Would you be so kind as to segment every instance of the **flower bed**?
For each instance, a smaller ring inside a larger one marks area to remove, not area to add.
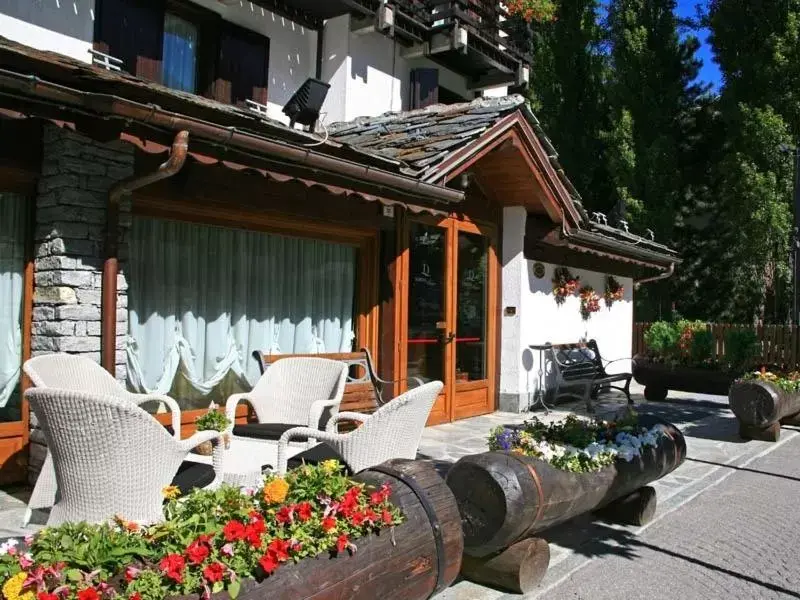
[[[628,462],[641,455],[642,448],[655,447],[662,432],[658,426],[648,428],[640,425],[638,415],[630,410],[623,418],[610,422],[598,420],[590,421],[571,415],[560,421],[546,424],[535,417],[519,428],[501,426],[493,430],[489,438],[489,449],[495,451],[508,451],[541,459],[549,463],[555,468],[578,473],[597,471],[619,459]]]
[[[780,434],[780,424],[800,424],[800,372],[783,373],[775,372],[763,369],[746,374],[732,385],[729,394],[729,405],[739,421],[740,436],[746,439],[756,439],[768,441],[778,441]]]
[[[112,524],[69,523],[43,530],[20,544],[9,540],[0,549],[0,586],[5,600],[96,600],[121,596],[133,600],[159,600],[171,596],[187,595],[207,597],[224,589],[232,599],[238,597],[243,581],[267,578],[288,563],[323,554],[344,555],[356,552],[355,540],[403,522],[403,514],[389,501],[390,489],[386,484],[373,488],[347,478],[336,461],[328,461],[319,466],[303,466],[287,474],[286,478],[268,477],[260,489],[244,492],[226,485],[217,490],[198,490],[182,499],[173,487],[165,489],[165,522],[145,527],[119,519]]]

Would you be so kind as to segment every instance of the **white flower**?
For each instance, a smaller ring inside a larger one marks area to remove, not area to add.
[[[621,447],[618,453],[618,457],[621,458],[627,462],[631,462],[635,456],[634,449],[629,446],[624,446],[626,447]]]
[[[14,539],[15,538],[11,538],[7,540],[7,541],[0,545],[0,555],[7,555],[10,551],[13,555],[14,550],[18,544],[18,540]]]

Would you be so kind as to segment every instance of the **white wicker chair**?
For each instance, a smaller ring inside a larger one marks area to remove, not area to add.
[[[287,471],[289,442],[293,437],[314,438],[331,446],[354,473],[395,458],[415,459],[422,433],[431,410],[443,386],[441,381],[433,381],[408,391],[384,405],[371,415],[352,412],[341,412],[331,418],[324,433],[310,428],[297,428],[289,430],[281,436],[278,447],[278,473],[283,474]],[[337,422],[344,419],[361,421],[361,426],[346,434],[335,433]]]
[[[32,388],[26,391],[26,396],[41,422],[52,458],[60,495],[49,514],[48,525],[55,525],[68,521],[104,522],[118,515],[128,520],[140,523],[152,523],[162,520],[163,488],[171,484],[181,464],[191,449],[203,442],[222,437],[222,432],[202,431],[183,441],[174,438],[146,411],[117,396],[92,394],[78,391],[49,388]]]
[[[23,364],[23,369],[35,387],[80,391],[111,396],[139,405],[149,402],[164,403],[171,411],[173,433],[176,439],[180,439],[181,411],[176,401],[168,396],[130,393],[107,371],[94,361],[86,357],[61,353],[38,356],[30,359]],[[53,506],[56,500],[57,490],[56,479],[51,456],[48,452],[30,498],[23,522],[23,527],[29,523],[34,509],[47,508]]]
[[[319,357],[288,357],[277,361],[267,368],[250,392],[231,395],[226,402],[226,411],[229,419],[234,423],[237,404],[244,401],[249,402],[254,410],[259,424],[275,425],[278,434],[261,438],[274,445],[285,429],[295,427],[307,427],[316,430],[323,426],[321,421],[326,410],[335,415],[343,395],[347,376],[347,367],[343,362]],[[247,435],[247,426],[239,427],[231,426],[232,436],[253,439],[260,436]]]

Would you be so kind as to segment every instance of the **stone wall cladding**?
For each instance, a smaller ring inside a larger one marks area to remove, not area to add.
[[[33,356],[53,352],[80,353],[100,363],[102,274],[108,193],[113,184],[134,174],[134,147],[123,142],[99,143],[69,130],[48,125],[43,133],[43,158],[36,203],[35,256],[35,270],[31,349]],[[120,272],[118,279],[117,342],[116,361],[118,379],[125,380],[124,340],[127,329],[127,286],[123,266],[127,255],[126,232],[131,220],[130,199],[123,199],[120,209]],[[45,453],[41,433],[35,429],[36,416],[32,414],[30,468],[37,474]]]

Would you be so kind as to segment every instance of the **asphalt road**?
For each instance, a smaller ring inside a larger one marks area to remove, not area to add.
[[[548,600],[714,600],[800,599],[800,436],[796,436],[767,455],[753,461],[744,469],[734,469],[733,474],[638,535],[608,527],[606,539],[588,544],[578,550],[595,558],[545,595]]]

